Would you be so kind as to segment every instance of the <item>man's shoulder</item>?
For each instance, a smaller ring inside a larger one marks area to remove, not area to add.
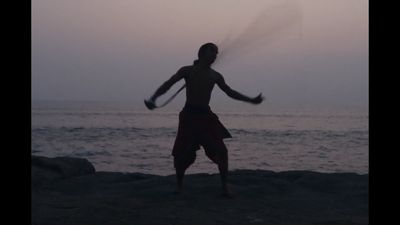
[[[193,67],[192,65],[188,65],[187,66],[183,66],[177,71],[177,75],[178,74],[185,76],[191,72]]]
[[[182,72],[187,72],[191,70],[192,70],[193,66],[194,65],[185,65],[187,66],[183,66],[178,70]]]
[[[213,69],[211,69],[213,76],[217,79],[222,79],[220,78],[224,79],[223,78],[222,74],[217,71]]]

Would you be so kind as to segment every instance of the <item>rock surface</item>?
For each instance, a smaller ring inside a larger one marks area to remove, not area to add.
[[[32,161],[32,181],[41,181],[40,185],[33,186],[32,191],[32,225],[39,225],[82,225],[129,225],[191,225],[218,224],[241,225],[247,224],[336,225],[355,225],[368,224],[368,175],[361,175],[350,173],[334,173],[330,174],[305,171],[295,171],[277,172],[257,170],[239,170],[230,172],[229,182],[234,195],[233,199],[224,198],[220,196],[220,183],[218,174],[194,174],[185,176],[183,193],[174,195],[175,175],[161,176],[136,173],[98,172],[86,164],[87,160],[78,160],[54,158],[40,158],[40,163]]]
[[[95,173],[95,169],[93,165],[86,159],[81,158],[63,157],[50,158],[41,156],[31,156],[31,188],[37,188],[42,185],[46,184],[62,179],[78,176],[86,175]]]

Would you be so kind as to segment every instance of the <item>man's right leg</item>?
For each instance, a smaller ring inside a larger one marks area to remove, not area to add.
[[[184,155],[180,156],[175,156],[174,159],[174,165],[176,172],[176,180],[177,182],[176,193],[180,193],[182,190],[183,183],[183,179],[185,172],[190,165],[195,161],[196,156],[195,151],[194,151],[189,154]]]
[[[181,168],[177,167],[175,168],[176,172],[176,178],[177,184],[176,189],[176,193],[180,193],[182,190],[183,179],[185,172],[186,169],[185,168]]]

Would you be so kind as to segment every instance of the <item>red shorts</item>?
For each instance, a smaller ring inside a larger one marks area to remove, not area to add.
[[[195,111],[185,108],[179,113],[179,126],[172,153],[174,157],[174,164],[175,168],[180,167],[187,168],[195,161],[196,155],[196,151],[200,149],[200,144],[204,148],[206,155],[215,163],[219,164],[227,160],[227,149],[223,141],[223,139],[232,137],[228,130],[223,125],[219,120],[217,115],[210,110]]]

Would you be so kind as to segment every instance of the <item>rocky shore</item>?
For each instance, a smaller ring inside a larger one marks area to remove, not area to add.
[[[289,225],[368,225],[368,175],[361,175],[353,173],[322,173],[307,171],[294,171],[278,172],[258,170],[239,170],[230,172],[229,182],[234,195],[233,199],[220,197],[220,182],[218,174],[192,174],[185,177],[183,194],[174,194],[175,175],[164,176],[136,173],[103,172],[97,171],[87,159],[62,157],[52,158],[32,156],[31,190],[32,196],[32,225],[39,225],[179,225],[198,225],[219,224],[240,225],[250,224]]]

